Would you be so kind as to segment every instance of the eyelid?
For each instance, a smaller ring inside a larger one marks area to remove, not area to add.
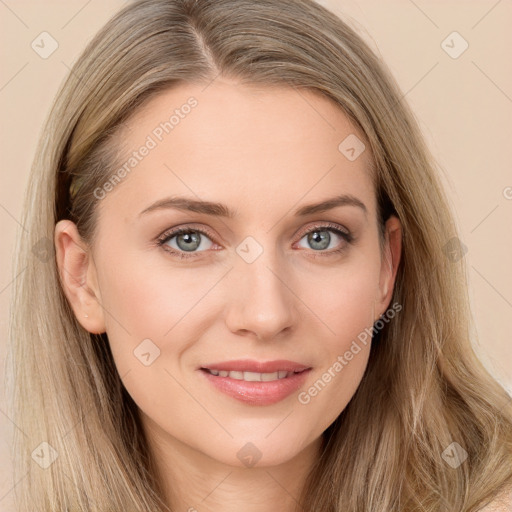
[[[198,224],[190,223],[192,224],[186,224],[167,229],[161,234],[156,237],[157,242],[163,241],[182,232],[191,231],[196,231],[207,236],[212,239],[217,236],[208,228]]]
[[[300,239],[307,234],[312,231],[316,229],[320,230],[321,229],[329,230],[329,228],[334,230],[339,231],[346,235],[348,237],[352,238],[352,234],[348,229],[341,225],[328,221],[316,221],[304,227],[299,230],[297,235]]]

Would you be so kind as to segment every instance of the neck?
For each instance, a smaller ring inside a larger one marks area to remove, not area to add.
[[[299,500],[308,475],[319,456],[322,444],[322,438],[318,438],[289,460],[277,465],[265,467],[248,467],[225,464],[187,445],[160,429],[146,417],[144,423],[147,437],[153,457],[153,463],[167,503],[171,510],[187,512],[237,512],[242,509],[246,512],[260,512],[270,510],[279,510],[283,512],[294,512],[302,510]]]

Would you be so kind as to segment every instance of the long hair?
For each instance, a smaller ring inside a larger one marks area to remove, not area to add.
[[[17,508],[23,511],[163,511],[167,508],[135,406],[116,370],[106,334],[91,334],[80,326],[60,286],[53,239],[56,221],[66,218],[73,220],[85,242],[94,241],[98,202],[94,192],[114,172],[121,143],[115,136],[131,115],[157,94],[182,83],[208,84],[220,75],[248,84],[310,90],[333,100],[365,136],[373,155],[371,171],[378,200],[380,224],[391,212],[400,218],[403,231],[402,254],[392,299],[403,308],[375,337],[365,375],[350,403],[324,433],[324,443],[320,458],[311,471],[299,502],[305,511],[340,512],[406,512],[475,511],[512,483],[512,416],[510,398],[476,358],[470,341],[475,335],[468,299],[465,260],[458,249],[457,229],[451,207],[440,184],[437,165],[423,140],[419,127],[389,71],[354,30],[328,10],[310,0],[141,0],[128,5],[110,20],[86,47],[59,91],[42,134],[31,171],[23,209],[23,231],[18,233],[14,271],[16,277],[11,316],[9,385],[12,401],[10,412],[15,424],[14,454]],[[458,468],[449,458],[458,456]],[[36,464],[38,455],[47,463]]]

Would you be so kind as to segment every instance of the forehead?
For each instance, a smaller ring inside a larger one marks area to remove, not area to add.
[[[146,103],[126,124],[120,137],[124,154],[116,169],[125,168],[121,179],[102,206],[117,200],[129,201],[131,208],[140,212],[149,202],[174,194],[228,203],[243,214],[279,205],[283,208],[341,193],[364,196],[369,210],[373,208],[373,188],[370,173],[370,155],[364,137],[334,101],[315,92],[289,87],[259,87],[243,85],[217,78],[211,85],[182,84],[159,94]]]

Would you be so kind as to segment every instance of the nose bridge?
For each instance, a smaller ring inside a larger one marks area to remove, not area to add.
[[[260,338],[271,338],[283,330],[293,326],[298,317],[296,309],[296,300],[291,290],[290,275],[287,269],[286,262],[280,256],[276,248],[268,243],[264,246],[253,238],[247,237],[236,249],[237,254],[234,261],[234,267],[230,275],[232,291],[230,295],[227,318],[228,327],[233,331],[250,331]]]

